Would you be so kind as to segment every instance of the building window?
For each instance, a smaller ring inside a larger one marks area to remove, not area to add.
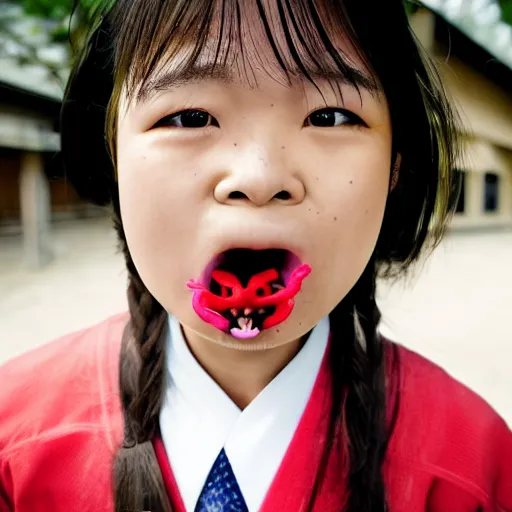
[[[456,213],[461,213],[461,214],[465,212],[465,203],[466,181],[466,174],[462,171],[458,171],[458,180],[459,194],[456,209]]]
[[[487,213],[497,212],[499,208],[499,176],[494,173],[486,173],[484,177],[484,211]]]
[[[463,214],[465,211],[466,180],[466,174],[463,170],[454,169],[454,175],[450,205],[451,209],[455,211],[455,213],[459,214]]]

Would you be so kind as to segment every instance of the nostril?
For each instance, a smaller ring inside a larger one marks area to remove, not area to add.
[[[254,198],[250,197],[245,193],[239,190],[235,190],[230,192],[228,198],[230,200],[254,200]],[[271,198],[283,201],[288,201],[292,199],[292,195],[286,190],[282,190],[276,194]]]
[[[290,200],[291,198],[291,194],[288,192],[283,190],[279,192],[274,196],[275,199],[284,200]]]
[[[229,199],[248,199],[247,195],[240,191],[234,191],[229,194]]]

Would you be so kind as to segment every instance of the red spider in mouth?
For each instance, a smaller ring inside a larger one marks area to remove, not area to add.
[[[230,332],[235,338],[246,339],[256,337],[262,330],[277,326],[288,318],[294,308],[294,298],[301,289],[302,281],[311,273],[311,267],[300,263],[297,257],[287,251],[280,250],[252,251],[239,249],[230,251],[222,257],[224,265],[211,265],[216,267],[206,279],[209,283],[209,288],[199,282],[192,280],[188,282],[188,287],[194,291],[193,306],[197,314],[206,322],[225,332]]]

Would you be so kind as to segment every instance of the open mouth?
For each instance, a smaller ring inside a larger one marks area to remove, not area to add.
[[[207,267],[200,282],[191,280],[187,285],[194,291],[193,304],[194,310],[204,320],[221,330],[241,339],[253,338],[265,329],[274,327],[287,319],[294,307],[294,297],[300,290],[303,279],[311,272],[310,267],[301,263],[298,257],[289,251],[282,249],[253,250],[247,249],[231,249],[214,258]]]

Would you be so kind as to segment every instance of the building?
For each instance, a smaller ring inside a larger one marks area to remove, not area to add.
[[[56,78],[52,78],[46,69],[37,65],[19,65],[16,46],[9,48],[9,41],[2,40],[2,49],[8,49],[0,55],[0,245],[2,237],[23,235],[24,245],[24,259],[27,266],[37,268],[50,261],[52,256],[51,223],[60,219],[90,214],[90,208],[81,201],[72,187],[67,183],[59,159],[60,140],[58,128],[63,88]],[[0,10],[0,15],[8,14],[9,6],[3,5]],[[35,40],[34,44],[38,45],[45,42]]]
[[[440,7],[451,3],[428,0],[437,6],[436,11],[421,9],[411,17],[411,24],[422,44],[437,60],[444,83],[462,118],[463,126],[463,136],[467,143],[465,156],[459,163],[457,171],[461,173],[462,188],[457,203],[457,212],[452,223],[453,228],[489,228],[512,227],[512,28],[504,25],[500,43],[498,33],[493,39],[492,32],[478,38],[472,36],[483,28],[471,27],[464,32],[464,22],[468,18],[455,10],[443,12]],[[471,3],[457,3],[461,9]]]

